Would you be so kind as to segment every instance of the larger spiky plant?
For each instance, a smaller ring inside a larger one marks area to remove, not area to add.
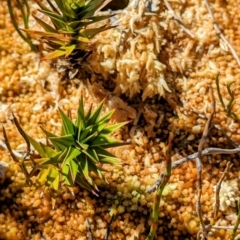
[[[50,18],[52,24],[48,24],[36,16],[33,16],[36,20],[41,26],[45,31],[41,31],[25,30],[30,33],[38,35],[50,48],[53,51],[44,58],[49,59],[56,58],[62,56],[67,57],[74,53],[76,54],[76,50],[80,51],[84,50],[85,51],[89,50],[89,45],[90,39],[94,37],[97,34],[112,27],[110,26],[104,26],[97,28],[89,28],[89,25],[109,18],[112,15],[102,16],[94,16],[95,12],[105,6],[105,5],[112,0],[57,0],[52,1],[47,0],[49,6],[42,4],[39,0],[35,0],[41,9],[39,11]]]
[[[109,136],[112,132],[126,124],[126,122],[109,125],[109,122],[114,110],[111,111],[104,116],[100,117],[104,102],[104,100],[92,114],[91,107],[85,115],[82,98],[79,105],[77,118],[75,123],[60,109],[60,113],[62,120],[62,126],[61,135],[58,136],[43,129],[47,139],[53,144],[50,145],[41,143],[35,140],[23,131],[15,116],[13,119],[17,128],[27,143],[27,154],[21,159],[17,159],[12,150],[8,141],[4,127],[3,131],[7,147],[15,161],[19,163],[29,183],[33,175],[37,175],[37,182],[42,185],[53,190],[52,192],[53,196],[57,196],[60,186],[65,185],[71,189],[75,183],[88,190],[94,192],[98,190],[93,178],[92,173],[104,180],[101,165],[105,163],[112,164],[119,164],[120,160],[105,149],[123,145],[123,142]],[[35,153],[31,151],[31,145],[35,149]]]

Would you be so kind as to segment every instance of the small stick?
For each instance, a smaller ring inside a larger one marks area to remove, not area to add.
[[[233,56],[237,62],[240,67],[240,60],[234,48],[233,47],[226,38],[223,34],[215,20],[214,16],[209,3],[208,0],[204,0],[206,6],[210,16],[213,22],[213,24],[214,28],[219,36],[227,46],[231,52]]]
[[[214,215],[214,221],[218,220],[217,219],[218,212],[220,203],[220,199],[219,195],[221,187],[222,182],[228,172],[232,166],[232,165],[234,165],[229,162],[227,162],[227,165],[219,181],[216,186],[215,195],[215,200]]]
[[[172,15],[173,13],[174,19],[187,34],[192,38],[196,37],[195,36],[184,24],[182,21],[181,17],[176,14],[169,3],[168,0],[164,0],[164,2],[166,6],[170,13],[171,11]]]
[[[202,227],[202,231],[204,238],[207,238],[207,231],[203,220],[201,203],[202,187],[202,164],[201,160],[203,148],[206,141],[208,137],[209,132],[211,127],[212,120],[215,113],[215,102],[214,100],[213,91],[211,87],[210,89],[212,101],[212,110],[210,115],[206,123],[198,148],[198,154],[196,158],[197,176],[198,193],[197,196],[196,210],[199,218],[201,227]]]
[[[166,173],[163,178],[162,181],[157,190],[153,204],[152,217],[152,219],[150,231],[146,239],[147,240],[153,240],[155,237],[158,226],[159,208],[160,203],[163,191],[170,178],[171,174],[172,167],[170,166],[172,165],[171,161],[171,157],[172,143],[174,136],[172,132],[170,132],[168,139],[168,143],[165,149],[166,169]]]

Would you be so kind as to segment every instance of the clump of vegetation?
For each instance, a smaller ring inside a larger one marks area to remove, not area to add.
[[[106,5],[110,1],[98,0],[91,0],[87,1],[83,0],[68,0],[64,1],[60,0],[54,0],[54,2],[47,0],[49,7],[36,0],[37,3],[41,9],[39,11],[50,18],[52,24],[48,24],[44,21],[35,16],[34,17],[41,26],[45,31],[24,30],[31,34],[37,35],[42,41],[48,45],[51,51],[44,59],[53,59],[62,56],[69,57],[75,55],[77,51],[81,51],[85,52],[90,50],[89,44],[91,39],[97,34],[113,27],[109,26],[104,26],[96,28],[88,28],[91,24],[107,19],[111,17],[111,15],[99,16],[94,16],[94,14]]]
[[[45,144],[37,141],[28,135],[19,124],[17,118],[13,115],[13,120],[19,132],[26,142],[27,146],[26,154],[20,159],[15,156],[9,143],[5,129],[3,127],[3,133],[7,147],[14,161],[20,164],[29,184],[32,183],[31,178],[36,174],[38,184],[45,185],[45,189],[49,189],[52,195],[54,200],[57,195],[60,188],[64,185],[68,187],[71,192],[75,183],[95,194],[98,190],[91,173],[92,172],[104,181],[101,165],[105,163],[110,164],[120,164],[120,160],[105,149],[121,146],[125,144],[121,141],[109,136],[112,132],[126,124],[126,122],[114,124],[108,124],[115,110],[111,111],[104,116],[100,117],[104,102],[104,99],[92,114],[92,106],[85,115],[84,110],[84,105],[82,97],[79,104],[77,119],[75,123],[61,110],[59,110],[62,120],[62,124],[61,135],[59,136],[42,129],[46,135],[47,143]],[[32,146],[35,151],[31,150]]]

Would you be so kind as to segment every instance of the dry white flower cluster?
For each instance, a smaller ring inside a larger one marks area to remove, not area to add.
[[[240,196],[240,192],[238,186],[238,184],[237,180],[228,180],[230,181],[226,181],[222,182],[221,187],[219,194],[220,200],[220,207],[219,207],[221,211],[225,211],[232,207],[236,207],[236,203],[238,200]],[[214,186],[214,190],[216,190],[216,186]]]
[[[116,85],[115,92],[117,94],[124,94],[132,98],[136,93],[143,92],[142,96],[143,100],[148,97],[152,97],[157,94],[164,95],[166,91],[171,91],[166,82],[164,75],[166,66],[159,61],[158,58],[161,48],[166,42],[164,38],[164,26],[161,26],[160,14],[158,5],[160,1],[154,1],[153,7],[148,8],[146,1],[142,0],[139,0],[137,5],[134,1],[130,1],[128,7],[118,13],[113,20],[117,28],[106,31],[96,36],[97,52],[92,54],[89,60],[94,68],[95,72],[103,74],[104,78],[108,79],[111,74],[116,74],[115,81]]]

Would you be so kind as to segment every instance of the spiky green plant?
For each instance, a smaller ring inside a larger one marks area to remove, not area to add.
[[[47,0],[49,6],[43,5],[39,0],[35,0],[41,9],[39,11],[50,18],[52,24],[48,24],[36,16],[33,16],[45,31],[41,31],[25,30],[31,34],[35,34],[41,38],[50,48],[52,52],[43,59],[51,59],[56,58],[62,56],[68,57],[72,54],[76,54],[76,51],[85,51],[89,50],[89,44],[91,39],[97,34],[113,27],[109,26],[104,26],[96,28],[87,28],[92,24],[109,18],[113,15],[101,16],[94,16],[94,14],[112,0],[109,0],[62,0],[55,0],[53,1]]]
[[[101,165],[105,163],[110,164],[120,164],[120,160],[105,149],[121,146],[126,144],[110,136],[112,132],[126,124],[126,122],[108,125],[110,119],[115,110],[112,110],[104,116],[100,117],[104,102],[104,99],[92,114],[92,106],[85,115],[84,110],[84,106],[82,97],[79,104],[77,118],[75,123],[61,110],[59,109],[62,121],[61,135],[58,136],[43,129],[47,139],[51,144],[44,144],[35,140],[27,134],[23,130],[15,116],[12,117],[18,130],[27,143],[27,150],[22,159],[18,159],[14,154],[9,143],[5,129],[3,127],[3,133],[7,147],[14,161],[18,163],[22,169],[27,179],[27,182],[31,183],[31,177],[37,175],[37,182],[41,185],[45,185],[45,189],[50,189],[53,197],[56,197],[59,190],[62,185],[67,186],[71,191],[75,183],[95,194],[98,190],[91,173],[97,175],[100,179],[104,180]],[[31,152],[31,145],[36,150]]]

